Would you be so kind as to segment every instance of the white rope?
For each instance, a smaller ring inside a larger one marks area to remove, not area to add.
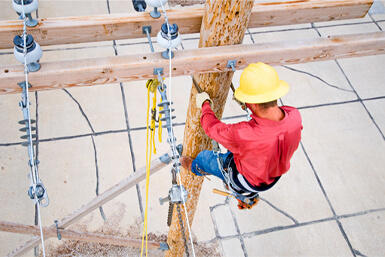
[[[24,7],[24,1],[22,0],[22,8],[23,30],[23,40],[24,44],[23,49],[24,67],[25,81],[26,95],[25,102],[27,110],[28,116],[29,138],[29,142],[30,162],[31,168],[30,172],[33,185],[33,190],[35,194],[35,203],[37,206],[38,219],[39,223],[40,231],[41,243],[42,241],[43,256],[46,257],[45,252],[44,239],[41,219],[39,202],[38,201],[36,191],[36,183],[38,179],[37,172],[35,175],[36,166],[35,166],[32,136],[32,128],[30,112],[29,95],[29,91],[28,74],[29,72],[27,64],[27,45],[26,47],[27,38],[26,17]]]
[[[171,39],[170,26],[164,6],[161,0],[158,1],[160,2],[164,15],[165,19],[168,29],[168,37],[169,45],[168,49],[169,61],[169,101],[172,102],[172,68]],[[189,239],[190,239],[193,256],[195,257],[195,252],[193,242],[191,229],[190,227],[188,215],[186,203],[183,198],[184,197],[181,197],[184,208],[187,226],[189,233]],[[182,190],[182,183],[180,171],[177,175],[177,176],[179,180],[180,192],[184,192]],[[173,152],[176,153],[176,148],[174,140],[174,136],[171,140],[173,149]],[[171,129],[172,127],[172,117],[171,120]],[[179,157],[177,161],[179,162]]]

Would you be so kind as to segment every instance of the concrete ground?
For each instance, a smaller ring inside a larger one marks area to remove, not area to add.
[[[293,157],[290,170],[272,190],[262,193],[260,202],[253,210],[239,211],[236,207],[236,201],[212,193],[213,188],[223,189],[221,182],[215,179],[204,182],[192,229],[198,242],[217,243],[221,256],[385,256],[385,250],[385,118],[384,55],[276,67],[280,77],[291,85],[291,90],[282,100],[282,104],[295,106],[301,111],[304,127],[300,147]],[[40,176],[46,186],[51,202],[49,206],[41,209],[42,225],[48,226],[94,198],[97,191],[102,192],[145,165],[146,137],[146,114],[147,98],[145,81],[30,93],[32,115],[37,121],[39,142],[37,149]],[[23,119],[19,105],[20,95],[0,95],[0,189],[1,195],[0,220],[34,225],[35,215],[34,205],[28,197],[29,173],[27,149],[21,146],[18,120]],[[385,28],[385,17],[383,4],[377,0],[369,15],[362,19],[248,30],[244,40],[245,44],[353,33],[381,31]],[[75,59],[151,52],[146,38],[134,40],[44,47],[42,62]],[[39,17],[55,17],[132,12],[131,1],[102,0],[98,1],[40,1]],[[145,197],[145,181],[141,183],[102,207],[106,218],[116,217],[121,230],[127,228],[143,216]],[[160,206],[157,198],[166,196],[171,185],[171,178],[168,167],[151,176],[149,194],[148,231],[158,234],[167,234],[167,205]],[[175,77],[172,81],[172,91],[176,118],[174,129],[178,142],[182,142],[191,84],[191,77]],[[0,232],[0,256],[4,255],[25,242],[30,236]],[[223,119],[226,123],[245,120],[244,112],[228,96]],[[104,224],[100,210],[96,210],[78,222],[92,231]],[[0,1],[0,20],[17,19],[10,2]],[[0,65],[17,64],[11,50],[1,50]],[[183,48],[197,48],[199,35],[183,35]],[[157,143],[157,157],[170,149],[164,131],[162,143]],[[241,71],[236,71],[233,82],[237,88]],[[56,239],[49,239],[52,244],[63,244]],[[155,42],[155,52],[163,51]],[[32,250],[27,256],[33,256]]]

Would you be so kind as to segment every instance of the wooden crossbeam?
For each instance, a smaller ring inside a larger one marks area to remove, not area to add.
[[[384,54],[385,44],[385,32],[368,33],[334,36],[326,38],[319,38],[244,45],[226,46],[175,51],[175,56],[172,61],[173,65],[172,76],[179,76],[215,72],[230,71],[226,64],[230,60],[237,60],[236,69],[243,69],[250,63],[260,61],[273,65],[284,65],[362,56]],[[144,54],[79,60],[44,63],[39,71],[29,74],[29,81],[32,86],[29,91],[38,91],[78,86],[88,86],[149,79],[155,77],[153,68],[163,68],[164,75],[169,76],[168,60],[162,58],[160,53]],[[11,66],[0,66],[0,94],[6,94],[17,93],[23,91],[16,83],[24,81],[23,66],[18,64]]]
[[[136,38],[141,38],[146,36],[143,32],[143,26],[151,26],[151,36],[155,36],[159,31],[164,19],[152,19],[147,11],[146,13],[141,13],[102,15],[59,18],[43,18],[38,20],[39,24],[33,28],[28,28],[28,33],[32,35],[41,46],[51,45],[92,42]],[[364,17],[374,0],[306,0],[308,1],[299,0],[295,1],[268,3],[258,3],[254,5],[250,19],[249,28],[318,22],[347,19],[360,18]],[[166,11],[170,22],[178,24],[179,28],[181,34],[199,33],[201,25],[204,9],[200,8],[195,9],[173,10]],[[22,34],[22,24],[20,20],[13,21],[0,21],[0,49],[7,49],[13,47],[13,36]]]
[[[106,244],[122,246],[126,246],[140,248],[142,244],[142,240],[138,239],[131,239],[117,236],[113,236],[94,233],[73,231],[71,230],[65,230],[61,228],[57,229],[56,227],[43,227],[43,233],[45,237],[57,237],[59,232],[62,239],[66,239],[82,241],[97,243],[102,244]],[[40,229],[38,226],[28,225],[17,223],[2,221],[0,221],[0,231],[22,234],[40,235]],[[148,249],[160,249],[160,243],[152,241],[147,241]]]
[[[143,167],[128,177],[124,179],[96,197],[86,204],[72,213],[58,221],[58,226],[63,229],[73,224],[80,219],[99,207],[108,202],[129,189],[134,186],[138,183],[146,178],[146,167]],[[8,257],[13,256],[19,256],[26,253],[40,243],[40,236],[35,236],[29,240],[24,244],[20,246],[7,255]],[[151,175],[155,173],[167,165],[159,160],[161,159],[157,159],[151,162]],[[54,228],[56,229],[55,225],[53,225],[49,228]],[[49,236],[44,234],[45,239]]]

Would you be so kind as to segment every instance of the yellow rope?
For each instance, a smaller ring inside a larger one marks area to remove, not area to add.
[[[156,88],[158,84],[157,80],[153,80],[149,79],[146,84],[147,90],[148,105],[147,103],[147,119],[146,128],[147,126],[146,135],[146,203],[144,219],[142,239],[141,256],[143,256],[144,242],[146,242],[146,257],[148,254],[148,244],[147,246],[148,238],[147,230],[148,204],[149,181],[151,164],[151,160],[152,150],[156,155],[155,140],[155,122],[156,100]],[[152,103],[153,103],[152,109],[151,123],[149,127],[150,100],[150,92],[154,93],[153,99]],[[159,128],[158,128],[160,143],[161,141],[161,122],[159,119]],[[149,129],[150,131],[150,137],[149,134]]]

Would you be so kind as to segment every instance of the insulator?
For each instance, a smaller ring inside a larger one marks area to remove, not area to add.
[[[20,15],[23,13],[23,7],[24,9],[24,15],[29,19],[25,21],[26,26],[31,27],[37,26],[38,22],[36,19],[33,19],[31,14],[32,12],[37,10],[38,8],[38,1],[36,0],[23,0],[23,5],[21,1],[22,0],[13,0],[12,3],[12,5],[17,14]],[[19,17],[22,19],[23,19],[23,17]]]
[[[24,13],[27,14],[31,13],[37,10],[39,5],[37,0],[23,0],[23,5],[22,4],[21,0],[13,0],[12,2],[12,6],[15,11],[19,14],[21,14],[23,11],[23,6],[24,4]]]
[[[33,63],[39,61],[42,56],[43,53],[41,48],[39,44],[38,43],[34,41],[34,39],[32,35],[27,35],[26,42],[26,46],[27,50],[26,59],[27,64]],[[15,46],[14,47],[14,54],[17,60],[22,63],[24,64],[24,40],[22,36],[20,36],[16,35],[13,41]]]
[[[178,47],[181,43],[181,37],[178,31],[178,27],[175,23],[171,25],[171,24],[167,25],[167,23],[163,23],[165,24],[162,24],[161,29],[158,33],[157,36],[157,43],[162,47],[167,49],[166,51],[162,52],[162,57],[166,59],[169,59],[169,55],[170,53],[172,59],[174,55],[171,49]],[[169,40],[168,33],[170,29],[170,35],[171,37],[169,42]]]
[[[158,44],[164,48],[168,49],[169,47],[168,34],[169,29],[170,31],[171,40],[171,44],[170,48],[172,49],[178,47],[181,43],[181,37],[179,33],[178,32],[178,28],[177,24],[174,23],[174,24],[167,26],[167,23],[163,23],[160,30],[157,35],[157,40]]]
[[[145,0],[145,1],[149,6],[154,7],[161,7],[161,6],[166,4],[167,2],[167,0]]]
[[[147,5],[145,1],[143,0],[132,0],[133,6],[135,10],[135,11],[140,12],[144,12],[146,9]]]
[[[29,131],[29,127],[26,127],[19,129],[19,131],[25,132]],[[36,127],[31,127],[31,131],[36,131]]]
[[[29,128],[28,119],[25,119],[18,122],[20,124],[24,125],[26,126],[20,129],[19,130],[23,132],[26,132],[26,135],[23,135],[19,138],[23,139],[28,140],[21,143],[22,146],[29,146],[30,144],[30,136],[32,139],[36,139],[36,134],[32,134],[31,132],[31,137],[29,132],[36,131],[36,127],[33,127],[32,125],[31,129]],[[37,122],[36,121],[36,120],[31,120],[31,125]],[[37,141],[32,141],[32,144],[35,145],[37,144]]]

